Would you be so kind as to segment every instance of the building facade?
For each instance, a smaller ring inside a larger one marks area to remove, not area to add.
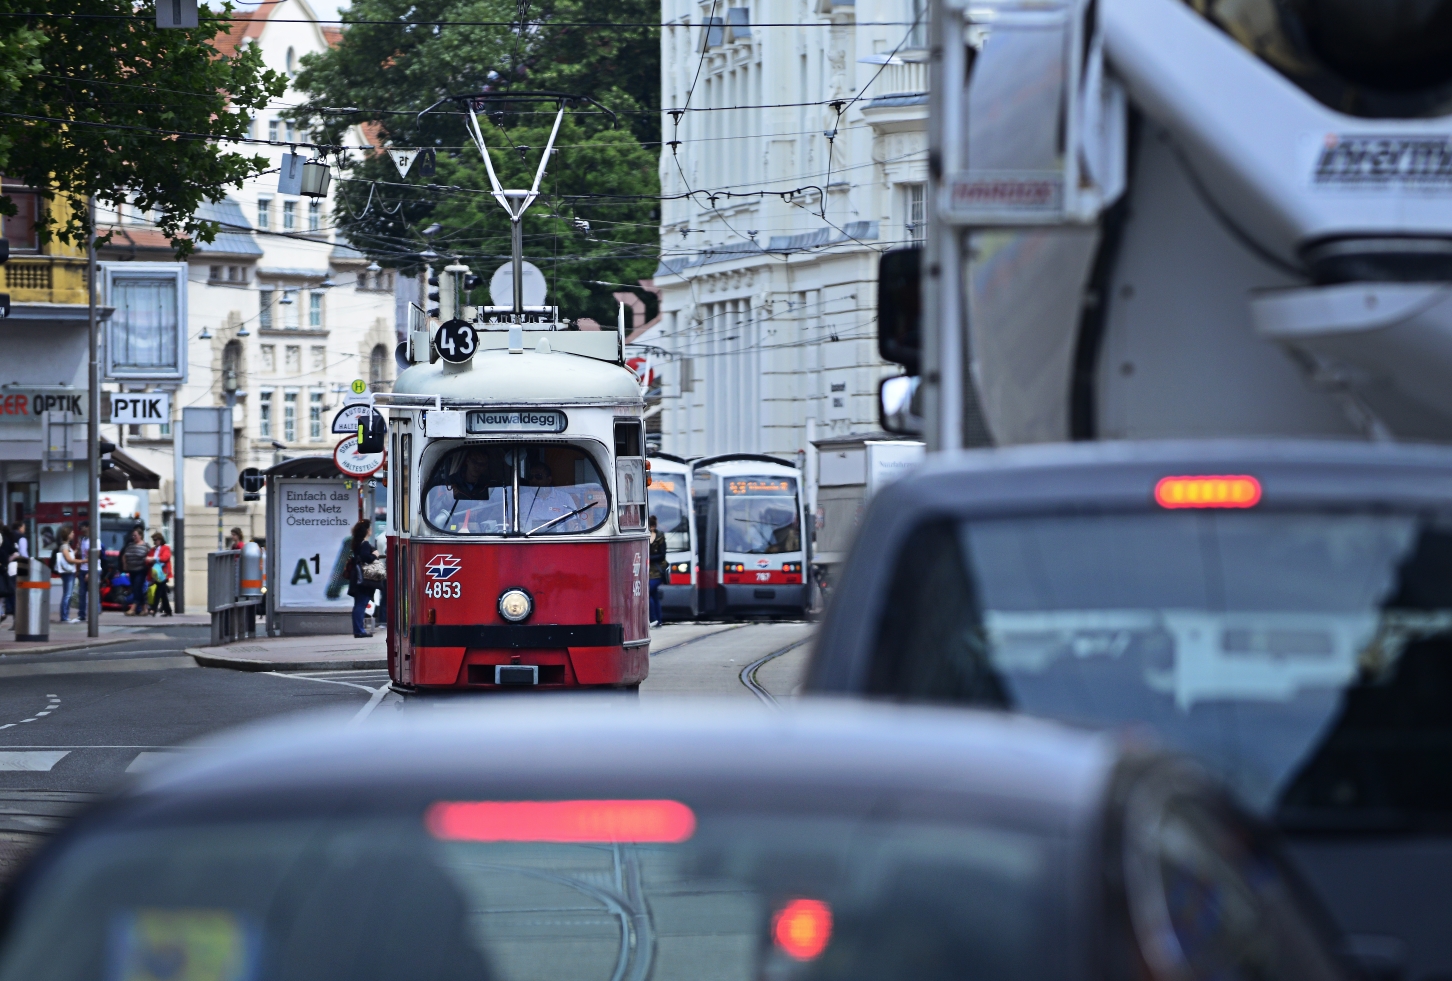
[[[808,438],[877,430],[877,382],[900,370],[877,359],[875,322],[877,259],[882,251],[920,242],[925,229],[927,80],[925,5],[914,0],[773,0],[751,8],[690,0],[664,0],[662,37],[662,90],[663,115],[661,262],[654,281],[661,294],[661,322],[632,340],[655,357],[661,383],[661,449],[688,457],[728,452],[766,452],[792,459],[808,449]]]
[[[353,380],[362,379],[375,391],[388,391],[396,374],[395,275],[351,248],[340,234],[331,192],[323,199],[279,193],[276,171],[253,179],[201,213],[223,229],[212,243],[199,243],[186,262],[175,262],[169,245],[147,216],[123,202],[102,205],[99,222],[114,234],[101,255],[107,302],[119,310],[107,332],[108,359],[131,334],[177,333],[173,351],[184,367],[180,377],[121,378],[110,360],[111,390],[170,390],[173,419],[183,408],[232,405],[236,467],[265,469],[287,458],[330,455],[339,438],[330,432],[331,420]],[[187,459],[184,480],[187,609],[201,609],[206,597],[206,553],[218,548],[218,533],[239,526],[248,537],[265,537],[265,502],[247,502],[240,487],[219,512],[204,480],[207,459]],[[324,50],[339,35],[317,23],[305,0],[283,0],[237,16],[230,44],[257,44],[268,67],[293,76],[303,55]],[[152,496],[150,522],[171,534],[177,501],[171,425],[102,426],[102,434],[163,477]],[[282,113],[305,97],[290,89],[253,120],[251,137],[283,142],[308,140]],[[241,149],[268,156],[277,168],[289,147],[252,144]],[[355,129],[349,142],[362,146],[366,137]]]

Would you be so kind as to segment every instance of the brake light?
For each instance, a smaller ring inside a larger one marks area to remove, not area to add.
[[[677,843],[690,839],[697,823],[692,809],[680,802],[668,800],[578,800],[572,801],[438,802],[428,807],[424,824],[435,838],[448,841],[594,843]]]
[[[772,931],[775,942],[788,956],[798,960],[810,960],[820,955],[826,947],[830,939],[832,926],[832,914],[829,906],[821,901],[806,899],[795,899],[786,904],[773,918]]]
[[[1176,476],[1164,477],[1156,484],[1154,492],[1155,501],[1162,507],[1170,509],[1191,508],[1251,508],[1260,501],[1262,494],[1261,484],[1255,477],[1246,475],[1207,475],[1203,476]]]

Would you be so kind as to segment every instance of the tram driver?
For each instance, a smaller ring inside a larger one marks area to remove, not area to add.
[[[579,495],[555,486],[554,474],[547,462],[537,458],[529,464],[526,476],[520,480],[520,524],[523,531],[528,532],[549,525],[549,530],[561,534],[585,531],[599,523],[599,518],[592,513],[597,506],[603,507],[605,503],[603,492],[597,484],[585,485]]]
[[[510,483],[510,475],[499,450],[493,447],[473,446],[455,452],[445,459],[440,469],[447,468],[442,480],[429,490],[428,502],[432,524],[451,532],[469,534],[504,532],[506,525],[506,489]]]

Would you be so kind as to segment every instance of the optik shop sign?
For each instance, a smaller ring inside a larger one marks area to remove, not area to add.
[[[69,412],[74,420],[84,419],[88,401],[86,392],[72,389],[18,389],[0,388],[0,425],[11,424],[37,425],[47,411],[59,413]]]

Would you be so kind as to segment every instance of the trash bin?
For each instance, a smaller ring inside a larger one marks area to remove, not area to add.
[[[38,582],[19,580],[15,581],[16,591],[15,638],[18,641],[47,641],[49,637],[49,627],[51,584],[49,578]]]

